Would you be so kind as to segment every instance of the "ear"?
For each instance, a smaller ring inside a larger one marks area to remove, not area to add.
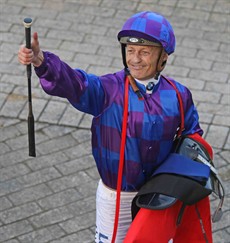
[[[168,56],[168,54],[163,50],[159,59],[157,67],[157,71],[160,72],[163,70],[167,62]]]

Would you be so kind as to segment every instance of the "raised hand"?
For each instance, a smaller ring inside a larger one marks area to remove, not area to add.
[[[26,48],[25,45],[21,45],[18,52],[18,59],[21,64],[25,65],[32,64],[36,67],[40,66],[42,63],[44,59],[44,57],[39,45],[38,36],[37,32],[36,31],[33,35],[33,40],[31,44],[31,49]]]

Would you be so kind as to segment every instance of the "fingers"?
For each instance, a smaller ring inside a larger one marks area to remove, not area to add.
[[[21,46],[20,47],[18,53],[18,59],[21,64],[26,65],[31,64],[32,60],[34,55],[33,56],[33,52],[32,50],[27,48],[23,45]]]
[[[34,32],[33,37],[34,41],[37,41],[38,43],[38,33],[36,32]]]
[[[33,49],[37,50],[38,48],[39,50],[39,47],[38,34],[36,31],[33,35],[32,48]]]
[[[39,47],[38,35],[36,31],[33,35],[33,39],[31,45],[31,49],[26,48],[23,44],[19,49],[18,54],[18,59],[21,64],[27,65],[32,63],[37,66],[39,66],[41,63],[43,59],[43,55],[39,55],[40,52],[41,54],[40,45]]]

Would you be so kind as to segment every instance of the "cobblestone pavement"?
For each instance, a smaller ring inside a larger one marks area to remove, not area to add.
[[[138,10],[152,10],[160,12],[168,18],[174,27],[177,38],[177,52],[171,56],[164,73],[170,75],[190,88],[199,111],[201,124],[205,132],[204,136],[215,149],[215,163],[224,182],[227,196],[225,202],[223,219],[213,225],[214,243],[225,243],[230,242],[230,131],[229,89],[230,75],[229,42],[230,44],[229,21],[230,0],[88,0],[0,0],[0,160],[0,242],[11,243],[38,243],[94,242],[95,208],[95,192],[99,176],[91,155],[90,140],[90,129],[91,117],[75,110],[63,99],[48,96],[42,91],[34,73],[32,79],[33,107],[36,124],[36,142],[37,158],[28,157],[27,126],[27,80],[24,66],[18,65],[17,52],[20,44],[24,43],[24,28],[22,22],[25,17],[33,17],[32,32],[38,31],[42,48],[56,53],[72,67],[78,67],[96,74],[100,74],[117,71],[122,68],[120,48],[115,37],[125,19]],[[212,211],[217,204],[217,197],[211,196]]]

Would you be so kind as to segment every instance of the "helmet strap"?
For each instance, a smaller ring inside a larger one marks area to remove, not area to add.
[[[123,64],[126,69],[128,69],[128,67],[126,61],[126,44],[121,44],[121,50],[122,54]]]
[[[163,70],[167,62],[168,55],[163,48],[162,48],[161,52],[159,56],[156,69],[156,73],[154,78],[157,79],[158,79],[158,78],[160,74]]]

